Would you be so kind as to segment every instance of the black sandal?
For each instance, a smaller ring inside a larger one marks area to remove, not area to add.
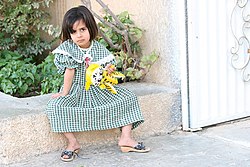
[[[150,148],[146,148],[143,143],[144,142],[138,142],[138,144],[137,145],[133,147],[129,146],[122,146],[120,147],[121,151],[125,153],[130,152],[132,152],[145,153],[150,151]]]
[[[77,149],[73,151],[66,150],[62,152],[61,156],[61,160],[65,162],[69,162],[73,160],[75,157],[76,156],[78,155],[79,149]],[[63,158],[66,154],[68,157],[69,158]]]

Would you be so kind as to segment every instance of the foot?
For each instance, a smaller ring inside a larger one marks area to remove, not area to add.
[[[136,140],[130,139],[125,139],[121,138],[119,141],[118,145],[121,146],[125,146],[134,147],[139,143],[135,141]]]
[[[77,153],[79,152],[80,148],[81,147],[79,143],[75,143],[73,144],[69,144],[66,148],[64,152],[66,151],[70,152],[78,154]],[[62,154],[61,157],[63,159],[71,159],[71,156],[67,154]]]

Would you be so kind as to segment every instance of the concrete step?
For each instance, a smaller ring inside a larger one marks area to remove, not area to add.
[[[17,98],[0,93],[1,98],[0,103],[1,107],[0,112],[0,122],[1,126],[0,133],[0,164],[8,164],[20,161],[35,156],[60,150],[66,146],[66,139],[60,134],[51,132],[48,120],[44,112],[47,103],[51,95],[51,94],[26,98]],[[133,132],[134,137],[139,140],[146,137],[153,136],[170,132],[178,128],[181,124],[180,101],[180,91],[176,89],[170,89],[164,86],[150,83],[127,83],[120,86],[124,86],[133,91],[137,94],[139,101],[145,120],[143,124]],[[110,129],[112,130],[83,132],[77,133],[76,135],[83,147],[87,147],[91,145],[96,145],[115,144],[120,136],[120,129]]]

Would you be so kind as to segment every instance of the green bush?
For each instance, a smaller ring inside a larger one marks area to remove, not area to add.
[[[53,62],[55,56],[51,54],[40,64],[36,65],[30,61],[32,60],[28,58],[23,59],[22,56],[14,52],[4,50],[0,52],[0,91],[4,92],[4,93],[19,97],[33,96],[36,95],[49,93],[53,92],[57,92],[62,84],[63,80],[63,76],[57,73],[57,70]]]
[[[34,94],[38,94],[39,93],[34,91],[39,90],[40,75],[39,77],[39,75],[37,66],[34,64],[30,63],[30,59],[23,59],[21,58],[23,57],[16,53],[8,51],[3,51],[1,52],[0,71],[0,90],[4,92],[5,93],[17,96],[22,96],[26,93],[28,92],[32,92],[34,96]]]
[[[50,92],[55,90],[58,83],[54,83],[57,81],[57,74],[53,78],[54,70],[53,63],[50,56],[46,59],[49,51],[54,41],[58,39],[60,31],[56,26],[56,28],[48,23],[50,17],[46,10],[53,1],[54,0],[5,0],[0,2],[0,75],[0,91],[14,96],[21,97],[36,95]],[[45,36],[50,36],[52,40],[46,41],[41,37],[47,35]],[[41,63],[45,59],[45,62]]]
[[[45,61],[41,63],[38,67],[40,71],[40,76],[42,77],[41,82],[41,94],[45,94],[53,92],[58,92],[59,89],[63,82],[63,77],[61,74],[57,73],[57,69],[53,62],[54,60],[54,56],[55,55],[51,54],[45,59]]]
[[[17,52],[24,57],[29,57],[34,59],[34,60],[44,56],[45,51],[51,49],[51,47],[53,40],[50,42],[42,39],[42,32],[56,38],[58,35],[58,30],[48,23],[50,18],[48,13],[44,9],[49,7],[49,4],[54,1],[50,0],[5,0],[0,2],[0,49],[12,51]]]
[[[103,34],[112,41],[113,45],[117,46],[117,48],[111,47],[104,38],[101,37],[97,40],[108,48],[116,57],[117,65],[118,70],[125,74],[127,81],[142,80],[148,72],[154,62],[158,59],[159,55],[154,51],[148,55],[143,55],[142,52],[139,41],[143,34],[143,30],[135,25],[133,20],[131,19],[130,14],[126,11],[123,12],[116,16],[121,22],[126,29],[121,29],[110,15],[108,14],[104,15],[104,20],[110,23],[118,29],[124,33],[124,30],[128,32],[129,39],[129,43],[132,55],[128,55],[128,48],[126,47],[124,34],[116,32],[114,28],[107,25],[102,22],[99,22],[98,25]]]

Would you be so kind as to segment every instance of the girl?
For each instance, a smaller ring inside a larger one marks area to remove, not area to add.
[[[58,69],[58,72],[64,75],[64,83],[60,90],[60,92],[52,95],[52,99],[48,103],[46,111],[53,132],[63,133],[68,142],[66,149],[62,153],[60,158],[64,161],[72,161],[80,149],[80,145],[75,136],[74,132],[109,129],[114,128],[121,128],[121,136],[118,143],[122,152],[147,152],[151,149],[145,147],[141,142],[136,142],[131,135],[131,130],[135,128],[144,121],[142,114],[139,107],[137,97],[131,92],[124,88],[116,86],[117,94],[113,94],[105,89],[101,89],[97,86],[91,86],[89,90],[85,91],[85,80],[86,70],[89,64],[96,63],[106,68],[109,73],[113,72],[115,69],[110,65],[115,64],[114,56],[103,46],[95,40],[98,33],[97,25],[91,12],[85,6],[78,6],[80,7],[75,7],[66,12],[63,20],[61,36],[63,42],[52,52],[55,54],[55,58],[54,62]]]

